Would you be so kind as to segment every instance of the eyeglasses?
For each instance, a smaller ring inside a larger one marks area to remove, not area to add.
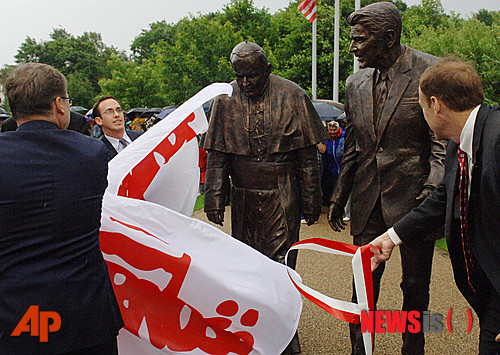
[[[69,104],[72,105],[73,103],[73,99],[69,97],[60,97],[61,99],[65,99],[69,100]]]
[[[108,109],[101,113],[103,114],[110,115],[114,115],[115,111],[118,114],[120,114],[124,112],[119,106],[118,108],[114,109],[112,108]]]

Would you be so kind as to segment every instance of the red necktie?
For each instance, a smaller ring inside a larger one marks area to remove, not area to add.
[[[468,161],[467,154],[459,148],[457,153],[460,167],[459,198],[460,196],[460,222],[462,243],[468,282],[473,292],[475,293],[475,289],[472,285],[470,276],[473,265],[473,261],[468,230],[468,182],[469,184]]]

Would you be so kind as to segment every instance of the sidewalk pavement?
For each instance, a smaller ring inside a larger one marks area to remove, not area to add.
[[[441,314],[443,318],[443,329],[441,333],[427,333],[425,350],[427,355],[437,355],[478,354],[479,329],[478,319],[472,309],[473,321],[471,333],[467,333],[468,321],[467,311],[470,307],[458,290],[455,284],[449,258],[446,251],[436,248],[434,256],[429,310],[431,314]],[[335,318],[303,297],[304,305],[298,330],[302,349],[302,355],[350,354],[350,344],[348,324]],[[332,298],[350,301],[352,276],[351,258],[327,254],[306,250],[300,250],[296,270],[301,275],[304,284]],[[378,306],[378,310],[401,310],[402,294],[399,286],[401,278],[400,255],[396,249],[392,257],[387,264],[382,281]],[[346,243],[352,243],[348,225],[345,232],[334,233],[328,225],[325,209],[318,223],[311,226],[301,225],[300,240],[315,237],[330,239]],[[376,334],[374,354],[392,355],[401,353],[402,338],[400,334]],[[230,235],[230,207],[226,208],[224,227],[219,227]],[[453,333],[449,333],[446,321],[450,308],[452,311],[451,322]],[[196,211],[192,217],[208,222],[203,211]]]

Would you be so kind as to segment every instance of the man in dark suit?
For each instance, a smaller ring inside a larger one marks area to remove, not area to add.
[[[70,116],[70,122],[68,128],[69,130],[73,130],[81,133],[88,136],[91,136],[91,131],[86,119],[83,115],[77,112],[73,111],[71,111]]]
[[[425,120],[418,104],[418,84],[420,76],[426,68],[433,64],[438,58],[415,50],[400,43],[401,17],[396,5],[388,2],[373,3],[349,15],[352,42],[349,50],[356,55],[362,69],[347,79],[345,105],[347,119],[345,149],[340,173],[333,194],[328,218],[333,230],[340,231],[344,226],[342,219],[345,205],[352,191],[351,222],[351,232],[355,245],[365,245],[382,233],[396,221],[416,206],[438,186],[443,176],[444,144],[437,140]],[[401,248],[402,271],[403,310],[426,311],[429,301],[429,288],[434,244],[432,240],[422,242],[418,249]],[[424,334],[404,332],[402,354],[422,354],[424,350]],[[350,324],[350,331],[353,354],[365,354],[359,324]],[[384,265],[373,273],[374,296],[377,303]],[[354,293],[353,302],[357,301]]]
[[[6,92],[13,115],[19,125],[18,130],[0,134],[0,273],[0,354],[52,354],[56,353],[95,354],[117,354],[116,336],[123,323],[99,244],[99,234],[102,198],[107,185],[107,151],[101,142],[73,131],[66,130],[71,115],[65,76],[50,66],[38,63],[21,64],[10,74],[6,83]],[[60,328],[48,334],[48,342],[41,341],[42,331],[38,334],[38,324],[43,330],[43,312],[56,312],[60,320]],[[35,313],[27,312],[32,306],[39,307]],[[40,314],[40,322],[35,321]]]
[[[394,224],[393,228],[371,243],[382,248],[382,254],[374,257],[372,262],[373,268],[380,262],[388,259],[395,244],[415,245],[431,232],[444,224],[446,238],[457,286],[478,315],[481,329],[479,347],[480,354],[500,354],[500,343],[495,342],[495,338],[500,332],[500,181],[500,106],[487,107],[483,103],[484,95],[480,77],[470,65],[453,59],[445,59],[428,69],[422,76],[420,86],[420,102],[426,119],[438,138],[449,139],[445,163],[445,176],[442,184],[420,205]]]
[[[125,129],[125,120],[124,113],[119,102],[113,96],[104,96],[95,103],[93,107],[93,115],[95,123],[101,127],[103,134],[99,139],[104,142],[108,150],[108,160],[110,160],[118,154],[122,150],[140,136],[143,132],[133,131],[129,131]]]

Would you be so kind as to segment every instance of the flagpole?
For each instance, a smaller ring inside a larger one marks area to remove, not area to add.
[[[317,59],[316,55],[317,51],[317,19],[315,18],[312,24],[312,96],[313,100],[317,99]]]
[[[359,72],[359,63],[356,58],[357,57],[353,57],[353,71],[355,74],[358,70]],[[355,11],[359,10],[360,8],[360,0],[355,0]]]
[[[340,21],[340,0],[335,0],[335,7],[334,30],[334,60],[333,83],[333,101],[338,102],[339,98],[339,53]]]

